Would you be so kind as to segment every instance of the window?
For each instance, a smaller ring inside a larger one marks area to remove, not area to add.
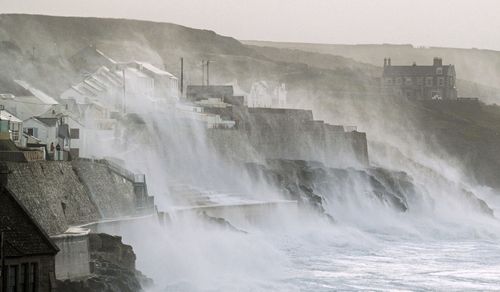
[[[11,140],[14,141],[18,141],[19,139],[19,132],[16,130],[12,130],[11,133]]]
[[[449,85],[450,87],[454,87],[455,83],[454,85],[454,77],[449,77]]]
[[[71,128],[73,129],[70,129],[70,138],[73,139],[79,139],[79,129],[75,128]]]
[[[27,292],[28,290],[28,284],[27,286],[28,281],[27,276],[28,278],[28,264],[22,264],[21,267],[19,275],[19,291],[23,292]]]
[[[401,77],[397,77],[396,79],[396,83],[397,85],[401,85],[402,83],[402,78]]]
[[[438,67],[436,70],[436,74],[438,75],[442,75],[443,73],[443,68],[442,67]]]
[[[405,77],[405,85],[412,85],[412,78],[410,77]]]
[[[38,138],[38,128],[24,128],[24,133],[25,133],[36,138]]]
[[[426,77],[426,86],[431,87],[429,86],[433,86],[433,77]]]
[[[442,87],[443,85],[444,87],[444,77],[438,77],[438,86]]]
[[[386,78],[385,81],[386,85],[392,85],[393,83],[393,79],[391,78]]]
[[[9,267],[8,276],[8,280],[7,291],[10,292],[17,292],[17,278],[18,266],[11,266]]]
[[[34,263],[33,262],[30,266],[29,278],[29,282],[30,292],[37,292],[38,290],[38,264]]]
[[[417,77],[417,85],[421,85],[419,86],[423,85],[423,77]]]

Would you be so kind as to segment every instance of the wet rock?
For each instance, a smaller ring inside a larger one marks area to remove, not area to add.
[[[200,212],[198,215],[204,219],[206,221],[217,226],[217,227],[221,227],[228,230],[241,233],[245,233],[246,234],[247,232],[243,230],[237,228],[228,221],[226,219],[218,217],[214,217],[209,215],[205,212]]]
[[[403,212],[407,210],[407,197],[415,194],[415,189],[410,177],[405,172],[396,172],[380,168],[373,168],[359,169],[347,168],[343,169],[326,167],[322,163],[299,160],[291,160],[276,159],[267,161],[266,165],[254,164],[247,164],[247,169],[256,178],[263,178],[268,183],[277,187],[290,199],[297,200],[301,205],[310,207],[325,214],[325,204],[329,197],[335,196],[340,197],[348,195],[354,185],[362,192],[373,196],[385,204]]]

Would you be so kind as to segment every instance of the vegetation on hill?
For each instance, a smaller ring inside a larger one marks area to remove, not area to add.
[[[24,79],[56,97],[72,84],[81,81],[82,76],[69,62],[69,58],[90,44],[118,61],[139,60],[149,62],[180,77],[180,57],[184,58],[185,84],[201,84],[201,60],[211,60],[211,84],[237,84],[248,93],[252,83],[261,80],[282,82],[287,84],[290,105],[314,109],[315,116],[334,123],[358,125],[360,130],[368,132],[369,140],[387,142],[394,138],[400,139],[393,146],[418,147],[410,143],[414,140],[401,138],[412,133],[412,139],[420,138],[436,153],[437,147],[448,155],[449,159],[459,161],[473,177],[482,183],[497,186],[500,173],[500,156],[496,150],[500,142],[499,133],[500,108],[493,106],[480,105],[471,112],[455,107],[444,108],[432,105],[387,101],[380,90],[380,65],[384,57],[391,56],[394,64],[415,61],[421,64],[431,62],[433,56],[440,56],[448,63],[456,63],[458,76],[464,79],[459,85],[469,96],[496,93],[494,88],[498,83],[500,53],[491,51],[435,48],[423,49],[406,46],[348,46],[297,44],[272,45],[276,48],[265,48],[245,45],[231,37],[221,36],[211,31],[194,29],[172,24],[131,20],[43,16],[37,15],[0,15],[0,92],[10,92],[13,78]]]

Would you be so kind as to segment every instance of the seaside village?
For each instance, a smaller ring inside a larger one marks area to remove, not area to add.
[[[153,196],[148,193],[145,174],[131,172],[116,160],[95,156],[95,144],[104,141],[121,140],[121,119],[143,114],[144,102],[166,114],[174,114],[183,119],[197,122],[213,132],[212,139],[224,139],[224,143],[213,142],[220,147],[237,147],[243,137],[259,153],[266,158],[298,159],[324,161],[331,159],[336,165],[354,161],[359,167],[369,164],[366,135],[352,126],[331,125],[313,119],[312,111],[287,108],[287,89],[285,84],[269,81],[256,81],[248,93],[229,85],[210,85],[208,62],[203,67],[204,78],[201,85],[184,84],[183,76],[178,77],[157,66],[141,61],[118,62],[93,46],[89,46],[76,53],[69,61],[84,73],[79,83],[74,84],[56,97],[48,95],[25,80],[15,79],[10,91],[0,92],[0,179],[1,291],[90,291],[83,288],[106,287],[111,280],[103,276],[111,269],[115,275],[136,275],[135,260],[125,257],[132,252],[118,237],[101,233],[105,226],[117,226],[132,220],[159,220],[163,223],[168,216],[157,209]],[[384,61],[383,85],[388,89],[411,99],[457,99],[454,66],[443,66],[440,59],[435,59],[432,66],[392,66],[390,58]],[[217,205],[207,196],[200,194],[204,198],[188,202],[192,208],[214,206],[210,214],[217,218]],[[186,186],[173,191],[192,196],[196,191]],[[306,146],[312,142],[322,147],[311,151]],[[275,145],[290,145],[279,150]],[[344,157],[347,161],[338,161],[339,157]],[[266,130],[266,135],[257,134]]]

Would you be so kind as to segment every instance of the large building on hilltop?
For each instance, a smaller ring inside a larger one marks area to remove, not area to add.
[[[390,59],[384,59],[383,78],[382,80],[384,89],[389,93],[405,97],[411,100],[428,100],[457,99],[457,90],[455,85],[456,79],[456,75],[454,65],[443,65],[442,58],[434,58],[432,65],[417,65],[414,62],[413,65],[397,66],[393,66]]]

